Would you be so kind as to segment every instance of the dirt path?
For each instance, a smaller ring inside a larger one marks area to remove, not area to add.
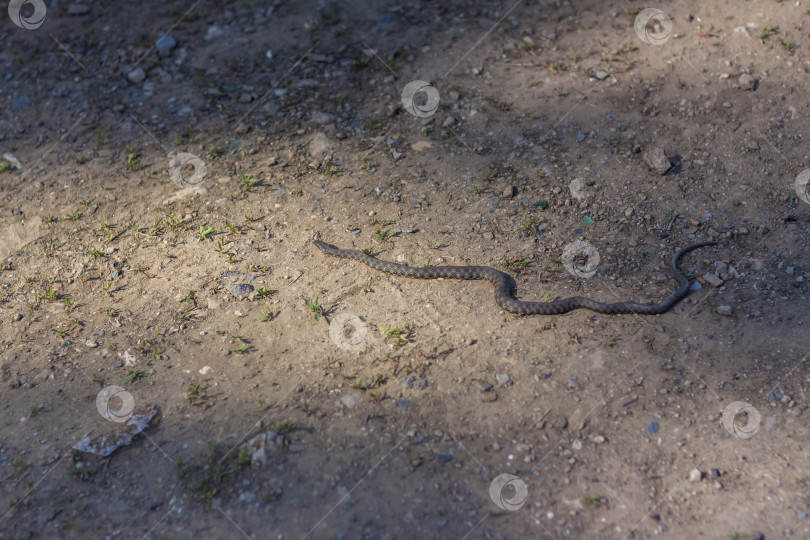
[[[650,12],[629,3],[419,3],[201,2],[186,5],[131,2],[29,4],[3,18],[0,207],[0,538],[688,538],[810,538],[808,282],[810,278],[810,198],[807,194],[810,46],[807,7],[796,2],[671,3]],[[681,270],[695,282],[687,299],[662,316],[610,316],[581,311],[558,317],[516,317],[499,309],[487,282],[398,278],[322,254],[310,242],[318,236],[332,244],[410,265],[488,265],[511,274],[524,301],[586,296],[602,301],[658,302],[677,288],[667,269],[673,252],[694,241],[717,241],[684,257]],[[96,437],[128,429],[109,457]]]

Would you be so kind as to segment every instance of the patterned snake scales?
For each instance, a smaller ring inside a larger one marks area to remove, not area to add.
[[[400,276],[424,279],[442,278],[465,279],[486,279],[494,285],[496,301],[500,307],[509,312],[524,315],[532,314],[551,315],[564,314],[577,309],[585,309],[604,314],[638,314],[655,315],[667,312],[688,294],[690,281],[677,270],[678,260],[685,254],[697,248],[716,244],[716,242],[702,242],[689,245],[676,252],[671,259],[670,268],[672,275],[682,284],[677,291],[658,304],[647,305],[630,302],[621,302],[606,304],[584,297],[572,297],[546,302],[536,302],[520,301],[513,297],[508,275],[491,267],[481,266],[458,266],[414,267],[383,261],[358,250],[342,249],[319,240],[314,240],[314,245],[327,255],[358,260],[377,270]]]

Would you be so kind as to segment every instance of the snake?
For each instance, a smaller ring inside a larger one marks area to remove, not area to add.
[[[337,257],[357,260],[376,270],[398,276],[423,279],[447,278],[465,280],[487,280],[493,283],[496,303],[506,311],[520,315],[560,315],[579,309],[585,309],[604,314],[634,314],[657,315],[668,312],[688,294],[691,281],[677,269],[679,259],[690,251],[718,243],[711,240],[688,245],[675,253],[670,262],[670,270],[673,276],[680,284],[678,290],[657,304],[642,304],[631,302],[602,303],[586,297],[571,297],[544,302],[521,301],[513,296],[515,289],[510,282],[511,276],[494,268],[486,266],[441,266],[413,267],[381,260],[362,251],[349,249],[342,249],[317,239],[312,242],[324,254]]]

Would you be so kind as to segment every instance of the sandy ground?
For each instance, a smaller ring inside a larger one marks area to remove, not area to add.
[[[2,22],[0,225],[0,538],[10,538],[674,538],[810,538],[808,281],[810,277],[809,151],[810,15],[804,2],[656,2],[661,14],[627,2],[203,2],[54,3],[4,6]],[[340,247],[371,250],[378,258],[415,266],[448,264],[495,266],[515,278],[520,299],[543,301],[582,295],[602,301],[658,302],[676,289],[668,261],[678,248],[700,240],[718,243],[687,254],[679,269],[695,282],[687,299],[663,316],[603,315],[580,310],[561,316],[515,316],[499,309],[488,282],[403,279],[321,253],[311,242],[317,237]]]

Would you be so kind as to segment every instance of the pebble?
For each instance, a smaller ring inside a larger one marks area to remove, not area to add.
[[[146,74],[144,70],[140,67],[133,70],[126,75],[129,81],[135,84],[139,83],[145,80]]]
[[[14,319],[15,322],[18,322],[23,319],[23,315],[19,313],[18,313],[16,314],[15,314],[13,319]]]
[[[254,287],[249,284],[242,284],[237,283],[233,284],[229,284],[228,289],[237,299],[242,299],[250,294],[254,291]]]
[[[703,276],[703,280],[711,285],[716,288],[718,288],[723,285],[724,281],[717,276],[711,273],[707,273]]]
[[[750,74],[744,73],[739,77],[738,82],[741,89],[746,90],[752,90],[752,91],[756,89],[757,83],[756,79]]]
[[[499,373],[496,376],[497,383],[505,386],[506,385],[511,381],[511,377],[506,373]]]
[[[694,469],[690,471],[689,476],[689,481],[693,482],[697,482],[701,480],[702,479],[702,475],[701,471],[697,469]]]
[[[658,422],[652,421],[647,424],[646,428],[649,434],[653,434],[657,433],[659,429],[659,425]]]
[[[505,198],[512,198],[516,195],[518,191],[516,187],[514,186],[508,186],[504,191],[502,195],[504,199]]]
[[[420,390],[424,390],[427,386],[427,378],[423,375],[410,375],[401,377],[398,380],[400,384],[403,388],[411,389],[415,388]]]
[[[482,237],[486,240],[490,240],[490,241],[494,239],[494,234],[491,232],[487,232],[482,235]]]
[[[27,107],[31,106],[31,102],[28,96],[19,96],[12,101],[12,109],[16,108]]]
[[[650,169],[662,175],[664,175],[671,168],[671,164],[664,151],[663,147],[653,147],[644,152],[643,157],[644,162],[648,165]]]
[[[165,57],[169,55],[172,49],[176,47],[177,43],[176,39],[170,35],[167,35],[160,38],[156,43],[156,48],[160,56]]]
[[[92,340],[89,339],[85,341],[86,346],[90,348],[94,348],[98,347],[99,344],[96,342]]]
[[[557,428],[561,430],[566,429],[568,425],[568,419],[564,416],[561,415],[555,420],[554,425]]]
[[[728,316],[732,315],[732,310],[731,306],[725,305],[721,305],[716,308],[717,313],[721,315]]]
[[[340,398],[340,404],[348,408],[353,408],[359,403],[361,395],[357,393],[352,393],[354,394],[349,394],[345,395]]]
[[[584,182],[582,178],[574,178],[569,185],[569,189],[571,196],[579,200],[583,200],[586,196]]]
[[[221,350],[221,356],[227,356],[231,354],[231,353],[230,349],[226,348],[225,348]]]

